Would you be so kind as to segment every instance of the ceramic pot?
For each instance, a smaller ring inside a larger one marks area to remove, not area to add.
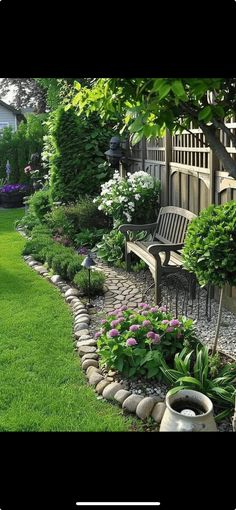
[[[166,394],[166,408],[160,427],[160,432],[217,432],[217,427],[213,415],[213,405],[210,399],[205,395],[199,392],[192,390],[181,390],[174,395],[170,395],[170,391]]]

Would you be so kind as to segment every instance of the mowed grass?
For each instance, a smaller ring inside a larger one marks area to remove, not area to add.
[[[119,408],[98,400],[93,389],[88,386],[77,355],[74,350],[72,331],[73,325],[71,312],[56,288],[29,268],[21,258],[21,251],[25,241],[14,229],[14,221],[23,215],[23,209],[0,210],[0,431],[130,431],[131,421],[123,417]]]

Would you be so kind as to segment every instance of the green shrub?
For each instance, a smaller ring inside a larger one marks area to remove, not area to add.
[[[80,255],[75,255],[71,260],[68,265],[67,268],[67,278],[71,281],[73,281],[75,274],[82,270],[82,265],[81,265],[84,259],[84,257]]]
[[[26,214],[21,219],[16,221],[15,224],[16,226],[21,227],[25,230],[27,234],[30,234],[33,228],[40,225],[40,221],[39,220],[35,214],[29,210],[28,210]]]
[[[51,179],[51,184],[52,196],[54,200],[67,203],[73,201],[75,201],[80,193],[79,186],[79,171],[80,161],[79,157],[80,151],[80,143],[78,135],[78,120],[73,108],[65,111],[63,107],[59,107],[54,116],[54,125],[52,130],[53,142],[55,149],[55,151],[52,157],[52,164],[50,169]]]
[[[72,206],[67,206],[65,209],[65,213],[68,220],[73,225],[75,234],[84,229],[101,228],[107,228],[109,223],[106,217],[103,212],[99,211],[97,205],[94,203],[92,198],[88,196],[85,197],[80,199],[81,200]]]
[[[23,255],[33,255],[38,261],[40,257],[40,259],[43,263],[44,260],[42,260],[41,250],[45,248],[45,247],[49,248],[52,244],[53,242],[50,237],[45,235],[46,236],[41,235],[43,236],[36,237],[33,239],[27,241],[25,246],[23,249]]]
[[[53,207],[51,211],[45,216],[45,221],[54,234],[65,235],[69,235],[67,236],[72,237],[74,233],[74,227],[71,221],[67,218],[65,210],[65,207],[61,206],[57,207]]]
[[[28,202],[29,204],[30,211],[32,211],[37,217],[40,221],[40,222],[44,222],[45,220],[45,215],[50,211],[52,206],[52,202],[51,195],[49,190],[39,190],[41,191],[36,191],[30,198]]]
[[[79,234],[75,235],[74,239],[74,243],[76,247],[86,246],[90,249],[94,247],[97,242],[99,242],[106,231],[103,229],[96,229],[92,228],[94,229],[83,229]]]
[[[227,283],[232,286],[236,284],[236,202],[233,201],[217,206],[212,205],[206,209],[200,212],[199,216],[190,223],[185,240],[183,255],[186,268],[195,274],[200,284],[204,285],[208,283],[221,287]]]
[[[90,273],[90,296],[94,296],[103,293],[104,290],[103,287],[105,280],[105,275],[101,272],[92,270]],[[88,274],[88,270],[84,269],[77,274],[76,274],[73,281],[84,293],[84,294],[88,296],[89,294]]]
[[[165,306],[160,307],[156,306],[152,307],[145,303],[140,303],[138,312],[124,306],[110,313],[107,319],[102,320],[102,328],[96,335],[98,338],[98,344],[101,362],[110,368],[116,369],[130,377],[136,375],[147,375],[148,378],[153,377],[162,378],[161,366],[164,359],[173,362],[174,355],[182,349],[184,345],[196,344],[196,339],[193,327],[193,321],[184,317],[179,317],[179,319],[174,319],[172,313],[168,312]]]

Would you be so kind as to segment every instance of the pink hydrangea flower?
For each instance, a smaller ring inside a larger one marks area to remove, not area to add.
[[[106,322],[105,318],[104,320],[103,318],[101,321],[101,324],[105,324]]]
[[[127,310],[127,306],[125,305],[123,305],[119,310],[119,311],[123,311]]]
[[[151,324],[150,320],[144,320],[143,323],[144,328],[145,327],[149,326],[150,328]]]
[[[119,323],[119,319],[115,319],[117,320],[113,320],[111,323],[112,328],[116,327]]]
[[[162,324],[169,324],[169,320],[162,320]]]
[[[121,318],[117,319],[118,323],[120,323],[124,321],[125,320],[124,317],[119,317]]]
[[[121,311],[117,313],[116,316],[118,318],[123,317],[123,313]]]
[[[101,335],[101,334],[102,333],[98,332],[96,333],[95,334],[95,339],[99,338]]]
[[[161,306],[159,309],[159,311],[164,312],[168,311],[167,310],[167,307],[165,306]]]
[[[141,315],[145,316],[148,315],[148,312],[144,310],[144,311],[141,312]]]
[[[140,327],[141,326],[134,324],[136,325],[131,325],[129,328],[129,330],[135,332],[133,331],[137,331]]]
[[[170,321],[170,326],[176,327],[180,326],[180,323],[178,319],[174,319]]]
[[[111,329],[109,333],[109,335],[111,338],[114,337],[119,336],[119,331],[116,329]]]
[[[159,334],[155,334],[155,336],[152,340],[152,343],[155,344],[159,344],[161,340],[160,335]]]
[[[153,331],[149,331],[146,336],[147,336],[147,338],[154,340],[156,335]]]
[[[129,338],[128,340],[127,338],[126,345],[127,346],[132,346],[137,345],[137,341],[133,338]]]
[[[148,304],[146,303],[139,303],[139,305],[137,306],[144,308],[148,306]]]
[[[150,311],[153,313],[157,312],[158,310],[158,306],[154,307],[151,307]]]
[[[170,333],[173,332],[174,328],[175,327],[168,327],[166,330],[166,332]]]

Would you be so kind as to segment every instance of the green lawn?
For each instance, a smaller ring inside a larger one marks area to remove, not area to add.
[[[25,241],[14,229],[14,221],[23,215],[23,209],[0,210],[0,431],[130,431],[131,420],[123,417],[119,408],[96,399],[96,395],[93,389],[87,386],[85,377],[80,367],[78,356],[74,351],[72,331],[72,315],[57,289],[30,269],[21,258],[21,251]]]

